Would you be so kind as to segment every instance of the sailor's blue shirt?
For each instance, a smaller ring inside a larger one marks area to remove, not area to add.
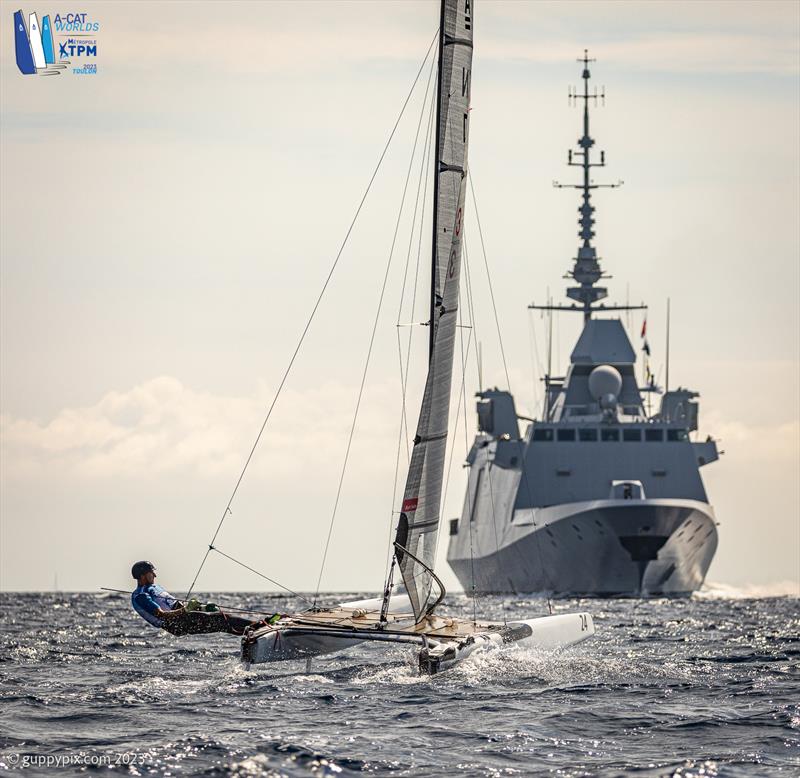
[[[163,626],[162,619],[156,615],[158,610],[166,611],[171,610],[178,600],[157,584],[137,586],[131,596],[131,603],[133,608],[142,618],[155,627],[159,628]]]

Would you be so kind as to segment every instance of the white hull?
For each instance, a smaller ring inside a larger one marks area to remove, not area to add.
[[[370,637],[360,637],[352,631],[346,632],[336,627],[335,622],[326,627],[287,620],[270,627],[263,628],[242,640],[242,661],[246,664],[254,664],[308,658],[347,649],[368,639],[375,639],[374,630],[369,630]],[[413,620],[410,616],[411,607],[408,595],[397,595],[391,598],[388,614],[392,616],[392,625],[401,627],[413,624]],[[343,603],[340,607],[352,619],[354,614],[374,615],[379,613],[382,603],[381,597]]]
[[[410,623],[401,616],[381,626],[375,621],[378,611],[374,609],[365,614],[363,608],[351,608],[349,604],[335,611],[289,617],[275,625],[264,627],[244,637],[242,643],[242,660],[247,665],[310,658],[343,650],[365,641],[415,644],[420,649],[418,657],[420,672],[432,675],[454,666],[474,653],[512,644],[521,646],[551,649],[562,648],[578,643],[593,635],[595,631],[591,615],[584,613],[549,616],[511,622],[477,624],[432,616],[422,625]],[[363,626],[356,626],[352,623],[367,618]],[[363,601],[359,604],[371,605],[378,601]],[[335,621],[328,617],[335,613]]]
[[[511,644],[525,648],[560,649],[579,643],[595,634],[595,628],[591,615],[587,613],[578,613],[553,616],[545,616],[527,620],[510,622],[499,632],[480,632],[459,641],[443,641],[421,651],[419,659],[420,672],[432,674],[451,668],[474,653],[498,648]]]

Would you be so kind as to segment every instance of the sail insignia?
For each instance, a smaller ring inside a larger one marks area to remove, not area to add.
[[[466,183],[474,17],[471,0],[444,0],[442,10],[436,144],[437,152],[431,301],[431,346],[428,372],[395,542],[397,560],[416,620],[420,621],[436,606],[443,594],[441,585],[433,572],[440,514],[455,339],[460,275]]]

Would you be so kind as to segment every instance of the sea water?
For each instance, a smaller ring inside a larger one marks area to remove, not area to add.
[[[334,656],[316,658],[308,673],[304,662],[286,662],[244,669],[238,661],[239,638],[226,635],[175,637],[150,627],[132,611],[126,596],[104,594],[2,594],[2,647],[0,651],[0,768],[29,775],[88,772],[115,775],[349,775],[358,773],[433,776],[470,775],[733,776],[800,775],[800,601],[795,598],[749,598],[703,595],[683,600],[557,600],[553,612],[587,610],[595,617],[595,638],[561,652],[505,648],[475,655],[456,668],[433,677],[418,676],[413,647],[364,644]],[[538,598],[480,598],[476,605],[478,617],[513,620],[547,614],[548,602]],[[215,594],[215,601],[268,613],[295,610],[299,602],[265,594]],[[471,618],[474,604],[462,596],[449,596],[447,611]],[[364,595],[351,593],[324,598],[330,604]]]

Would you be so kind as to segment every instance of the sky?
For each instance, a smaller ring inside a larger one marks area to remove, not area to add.
[[[79,8],[27,5],[24,12],[84,11],[100,23],[96,76],[22,77],[13,60],[13,4],[0,0],[0,590],[127,588],[132,561],[152,558],[167,588],[187,588],[221,516],[279,382],[438,24],[436,2],[85,2]],[[800,216],[800,6],[792,2],[476,2],[469,161],[509,375],[520,413],[539,414],[545,323],[526,306],[562,295],[577,243],[576,192],[552,189],[553,180],[574,181],[564,162],[580,131],[580,112],[567,104],[567,88],[581,82],[576,57],[589,48],[594,84],[605,88],[606,102],[592,112],[592,132],[609,165],[596,178],[625,184],[595,197],[597,245],[612,301],[647,302],[653,369],[663,382],[666,299],[672,300],[670,381],[701,392],[700,435],[713,434],[726,454],[701,471],[720,524],[720,544],[707,581],[745,591],[800,593]],[[422,99],[420,88],[411,100],[218,539],[217,547],[294,590],[315,589]],[[387,289],[321,584],[323,591],[379,590],[384,578],[397,461],[404,479],[397,332],[412,333],[408,410],[414,425],[427,331],[420,312],[399,306],[411,219],[405,209]],[[483,384],[506,386],[472,200],[468,201],[465,230],[476,309],[470,337],[481,343]],[[466,371],[467,425],[454,406],[454,447],[443,518],[460,515],[465,483],[464,454],[475,430],[476,369]],[[214,554],[199,579],[200,591],[275,589],[270,583]],[[555,367],[563,369],[578,333],[578,317],[561,317],[555,327]],[[447,586],[458,588],[441,545],[438,570]],[[641,316],[628,322],[636,346]]]

